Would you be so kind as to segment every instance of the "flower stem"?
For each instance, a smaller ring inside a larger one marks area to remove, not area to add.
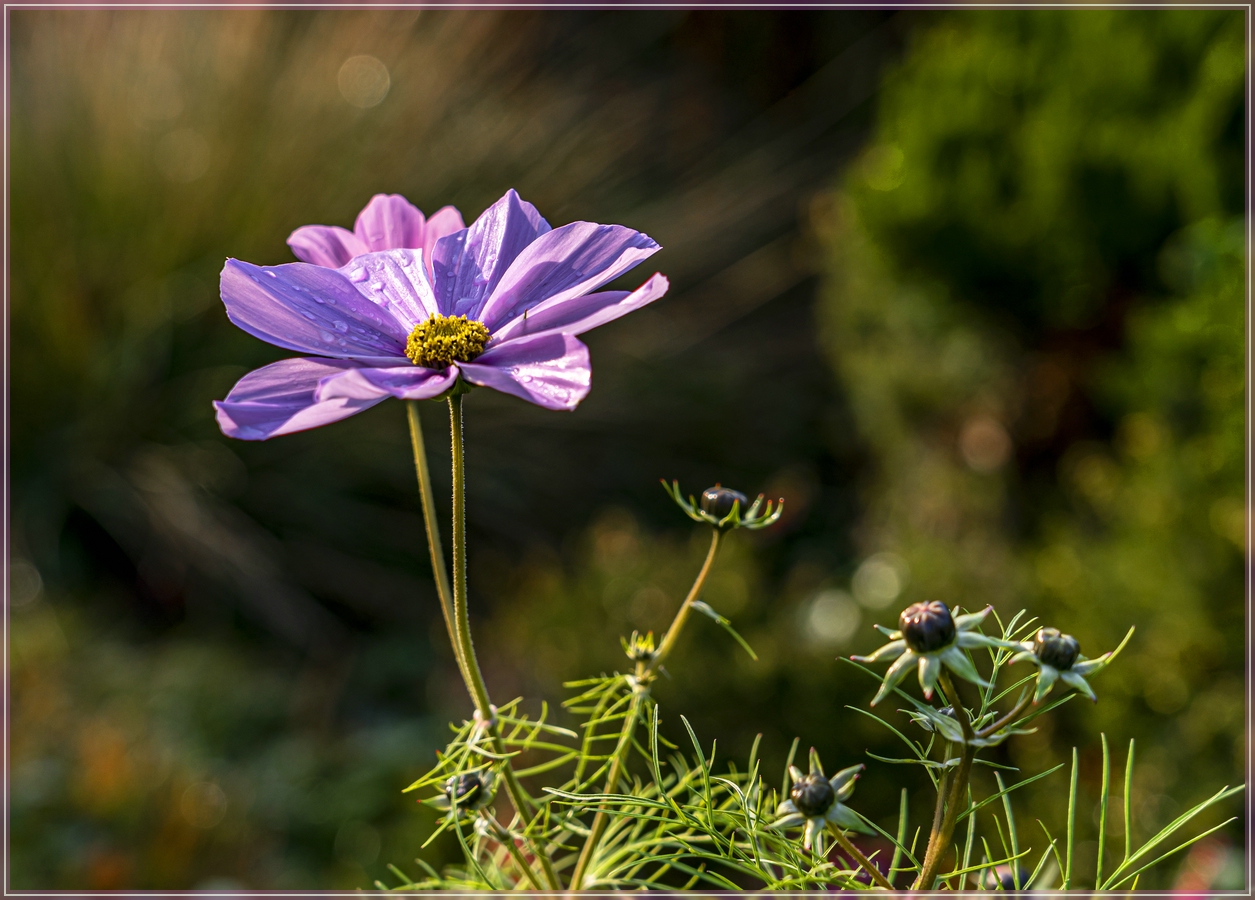
[[[863,868],[877,885],[893,892],[893,886],[872,862],[860,851],[849,840],[836,826],[829,829],[840,846],[851,857],[855,863]]]
[[[940,829],[931,835],[920,874],[912,886],[912,890],[931,890],[949,846],[959,812],[960,801],[965,796],[976,749],[971,743],[975,736],[965,709],[949,675],[943,670],[939,679],[942,690],[954,711],[964,734],[964,744],[960,762],[946,792],[945,811],[941,821]],[[939,794],[942,788],[939,784]]]
[[[453,571],[452,592],[456,643],[460,650],[469,693],[476,707],[477,717],[484,721],[496,755],[501,758],[506,791],[519,817],[523,819],[534,804],[523,790],[508,758],[483,675],[478,663],[470,633],[467,591],[467,569],[465,503],[465,478],[462,403],[462,395],[454,394],[448,398],[450,417],[453,497],[452,562]],[[540,848],[532,847],[538,858],[543,852]],[[554,889],[560,889],[561,885],[553,885]]]
[[[471,680],[464,665],[454,621],[452,591],[449,582],[437,519],[430,474],[422,430],[418,401],[406,401],[407,415],[431,562],[432,571],[443,616],[458,667],[469,690],[471,686]]]
[[[654,657],[650,662],[649,668],[650,672],[660,666],[672,649],[691,611],[693,603],[698,599],[713,565],[720,543],[722,532],[717,528],[712,528],[712,541],[702,568],[688,594],[667,631]]]
[[[713,528],[711,544],[704,562],[688,594],[675,616],[654,656],[647,662],[638,662],[633,683],[633,694],[611,762],[604,793],[612,793],[620,779],[639,714],[649,693],[649,686],[656,670],[671,651],[690,614],[693,603],[698,599],[711,570],[718,550],[722,533],[718,528]],[[572,875],[569,887],[573,890],[580,890],[595,850],[609,823],[606,807],[602,805],[598,809]]]
[[[534,890],[541,891],[545,889],[537,878],[534,872],[519,849],[512,835],[486,810],[482,810],[481,814],[488,823],[499,841],[522,871]]]

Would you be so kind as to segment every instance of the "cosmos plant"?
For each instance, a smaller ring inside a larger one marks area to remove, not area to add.
[[[816,747],[808,750],[806,771],[794,764],[801,740],[794,741],[778,791],[765,782],[756,740],[743,767],[716,761],[683,716],[680,745],[664,737],[654,687],[696,611],[757,657],[729,620],[700,598],[723,542],[736,532],[769,528],[780,519],[784,503],[718,485],[687,497],[674,480],[662,486],[684,514],[711,535],[705,559],[666,632],[620,637],[627,661],[624,670],[571,683],[563,706],[579,730],[559,725],[542,702],[539,717],[524,713],[519,698],[494,706],[472,641],[468,603],[463,404],[476,387],[497,390],[550,410],[573,412],[592,387],[591,360],[578,336],[663,297],[669,281],[657,272],[633,290],[599,290],[661,249],[650,237],[624,226],[574,222],[554,228],[511,189],[466,228],[460,211],[448,206],[428,217],[399,195],[377,195],[360,213],[353,229],[312,224],[295,230],[287,241],[300,262],[265,267],[228,259],[221,276],[221,295],[230,321],[256,337],[299,354],[246,374],[215,408],[220,428],[232,438],[263,440],[335,422],[392,398],[405,401],[433,574],[455,659],[470,697],[468,714],[430,771],[405,789],[439,816],[428,842],[452,834],[464,861],[438,872],[419,857],[416,877],[390,865],[395,890],[513,890],[661,889],[794,890],[1129,889],[1147,869],[1229,823],[1233,818],[1182,841],[1173,839],[1201,813],[1243,789],[1225,787],[1191,808],[1135,849],[1130,806],[1135,747],[1130,741],[1123,785],[1123,856],[1107,847],[1112,758],[1104,735],[1096,869],[1089,878],[1074,868],[1078,762],[1073,750],[1066,834],[1034,849],[1017,825],[1010,797],[1016,789],[1057,772],[1060,766],[1007,785],[996,767],[997,791],[983,796],[971,776],[981,751],[1033,730],[1032,722],[1078,695],[1098,700],[1089,680],[1113,661],[1134,634],[1094,660],[1081,655],[1079,639],[1018,612],[1005,622],[988,604],[967,612],[932,599],[908,605],[881,648],[848,661],[879,681],[871,707],[893,697],[905,702],[906,731],[865,709],[906,745],[910,755],[896,760],[868,754],[878,768],[847,759],[829,776]],[[451,559],[443,552],[417,403],[443,402],[449,407],[453,486]],[[936,800],[924,842],[909,820],[906,787],[897,812],[859,810],[852,798],[860,776],[892,780],[902,764],[921,767]],[[994,838],[978,832],[977,813],[998,800],[1005,815]],[[903,689],[914,670],[923,699]],[[866,666],[889,660],[882,676]]]

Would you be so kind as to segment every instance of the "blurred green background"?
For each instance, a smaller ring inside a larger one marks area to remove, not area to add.
[[[843,707],[867,704],[875,685],[836,657],[879,645],[871,625],[919,598],[1032,612],[1076,635],[1090,656],[1113,647],[1130,623],[1139,629],[1120,663],[1094,681],[1102,702],[1071,704],[997,755],[1032,775],[1080,748],[1082,803],[1098,797],[1099,731],[1140,746],[1134,820],[1143,837],[1221,785],[1244,781],[1245,337],[1245,21],[1237,11],[799,12],[539,12],[15,11],[11,14],[10,878],[13,888],[367,888],[390,861],[408,868],[433,821],[399,790],[431,764],[448,720],[471,712],[448,651],[429,572],[402,406],[389,402],[336,426],[255,445],[222,438],[209,407],[247,370],[288,354],[234,329],[217,301],[217,274],[226,255],[268,265],[291,261],[283,239],[302,223],[349,224],[373,192],[402,192],[427,212],[452,202],[470,219],[512,186],[556,224],[584,218],[643,229],[665,247],[625,284],[661,269],[674,287],[660,303],[590,335],[595,389],[574,415],[554,414],[485,390],[467,401],[472,611],[493,696],[562,699],[561,680],[622,666],[618,635],[665,625],[701,561],[705,540],[658,489],[659,476],[696,491],[714,481],[787,499],[778,528],[731,541],[706,596],[759,651],[755,664],[709,622],[695,623],[656,694],[671,729],[681,713],[738,759],[761,731],[768,766],[779,766],[795,734],[841,765],[893,747],[887,732]],[[1243,822],[1141,885],[1241,886]],[[932,806],[916,772],[872,763],[854,805],[889,822],[905,785],[918,823]],[[1034,784],[1022,807],[1058,831],[1067,790],[1062,775]],[[423,410],[438,492],[448,491],[445,414],[436,404]],[[1078,854],[1094,856],[1093,823],[1081,822]],[[437,843],[424,856],[437,864],[455,851]]]

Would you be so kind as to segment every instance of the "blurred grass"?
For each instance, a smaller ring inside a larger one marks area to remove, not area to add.
[[[27,888],[360,887],[413,857],[429,822],[398,790],[427,767],[447,720],[470,712],[442,642],[400,408],[388,403],[333,428],[254,445],[219,436],[208,405],[250,368],[287,355],[230,327],[215,296],[223,257],[284,263],[289,230],[311,222],[348,224],[373,191],[402,192],[427,211],[454,202],[470,218],[512,185],[556,223],[584,217],[643,228],[666,248],[653,260],[675,287],[659,304],[588,337],[596,361],[593,393],[576,414],[561,417],[485,391],[468,402],[473,609],[493,695],[559,699],[561,679],[621,666],[618,634],[663,626],[705,551],[655,479],[674,476],[693,492],[713,482],[787,498],[781,527],[730,543],[706,597],[756,648],[755,664],[709,621],[696,622],[658,691],[666,726],[686,714],[698,732],[739,754],[761,730],[769,768],[797,733],[835,763],[885,749],[885,735],[843,706],[865,704],[874,686],[834,657],[875,645],[871,626],[915,598],[1046,612],[1093,654],[1109,648],[1131,621],[1140,629],[1122,662],[1095,681],[1101,704],[1068,709],[1003,759],[1037,772],[1081,745],[1082,793],[1094,799],[1098,730],[1119,744],[1135,735],[1144,764],[1135,813],[1147,826],[1242,773],[1243,461],[1242,29],[1239,15],[1213,11],[960,13],[230,12],[13,11],[11,349],[13,886]],[[365,110],[345,101],[336,78],[346,58],[374,55],[390,72],[387,97]],[[921,822],[929,800],[905,772],[879,769],[860,783],[860,810],[892,819],[903,782]],[[443,412],[424,410],[438,492],[446,492]],[[1043,782],[1030,801],[1053,829],[1066,791]]]

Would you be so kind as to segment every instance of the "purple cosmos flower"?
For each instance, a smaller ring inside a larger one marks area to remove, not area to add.
[[[353,232],[337,226],[310,225],[296,229],[289,237],[287,243],[297,257],[305,262],[329,268],[340,268],[356,257],[372,252],[396,249],[422,249],[429,279],[432,273],[430,259],[435,244],[439,239],[465,228],[460,212],[452,206],[442,208],[428,219],[402,196],[377,194],[358,215]]]
[[[550,409],[573,409],[589,392],[591,376],[588,348],[575,336],[650,303],[666,292],[668,279],[657,273],[634,291],[592,292],[661,249],[650,237],[622,226],[576,222],[554,229],[512,189],[470,226],[434,240],[429,259],[422,248],[369,250],[334,268],[304,262],[263,268],[229,258],[221,275],[221,295],[231,321],[257,338],[313,356],[279,361],[247,374],[216,407],[218,423],[229,437],[259,440],[335,422],[390,398],[434,399],[457,385],[459,380],[509,393]],[[293,248],[307,259],[334,262],[357,248],[347,238],[378,237],[362,220],[377,204],[396,210],[395,200],[376,198],[358,220],[359,232],[327,229],[294,233]],[[382,215],[368,221],[398,221]]]

